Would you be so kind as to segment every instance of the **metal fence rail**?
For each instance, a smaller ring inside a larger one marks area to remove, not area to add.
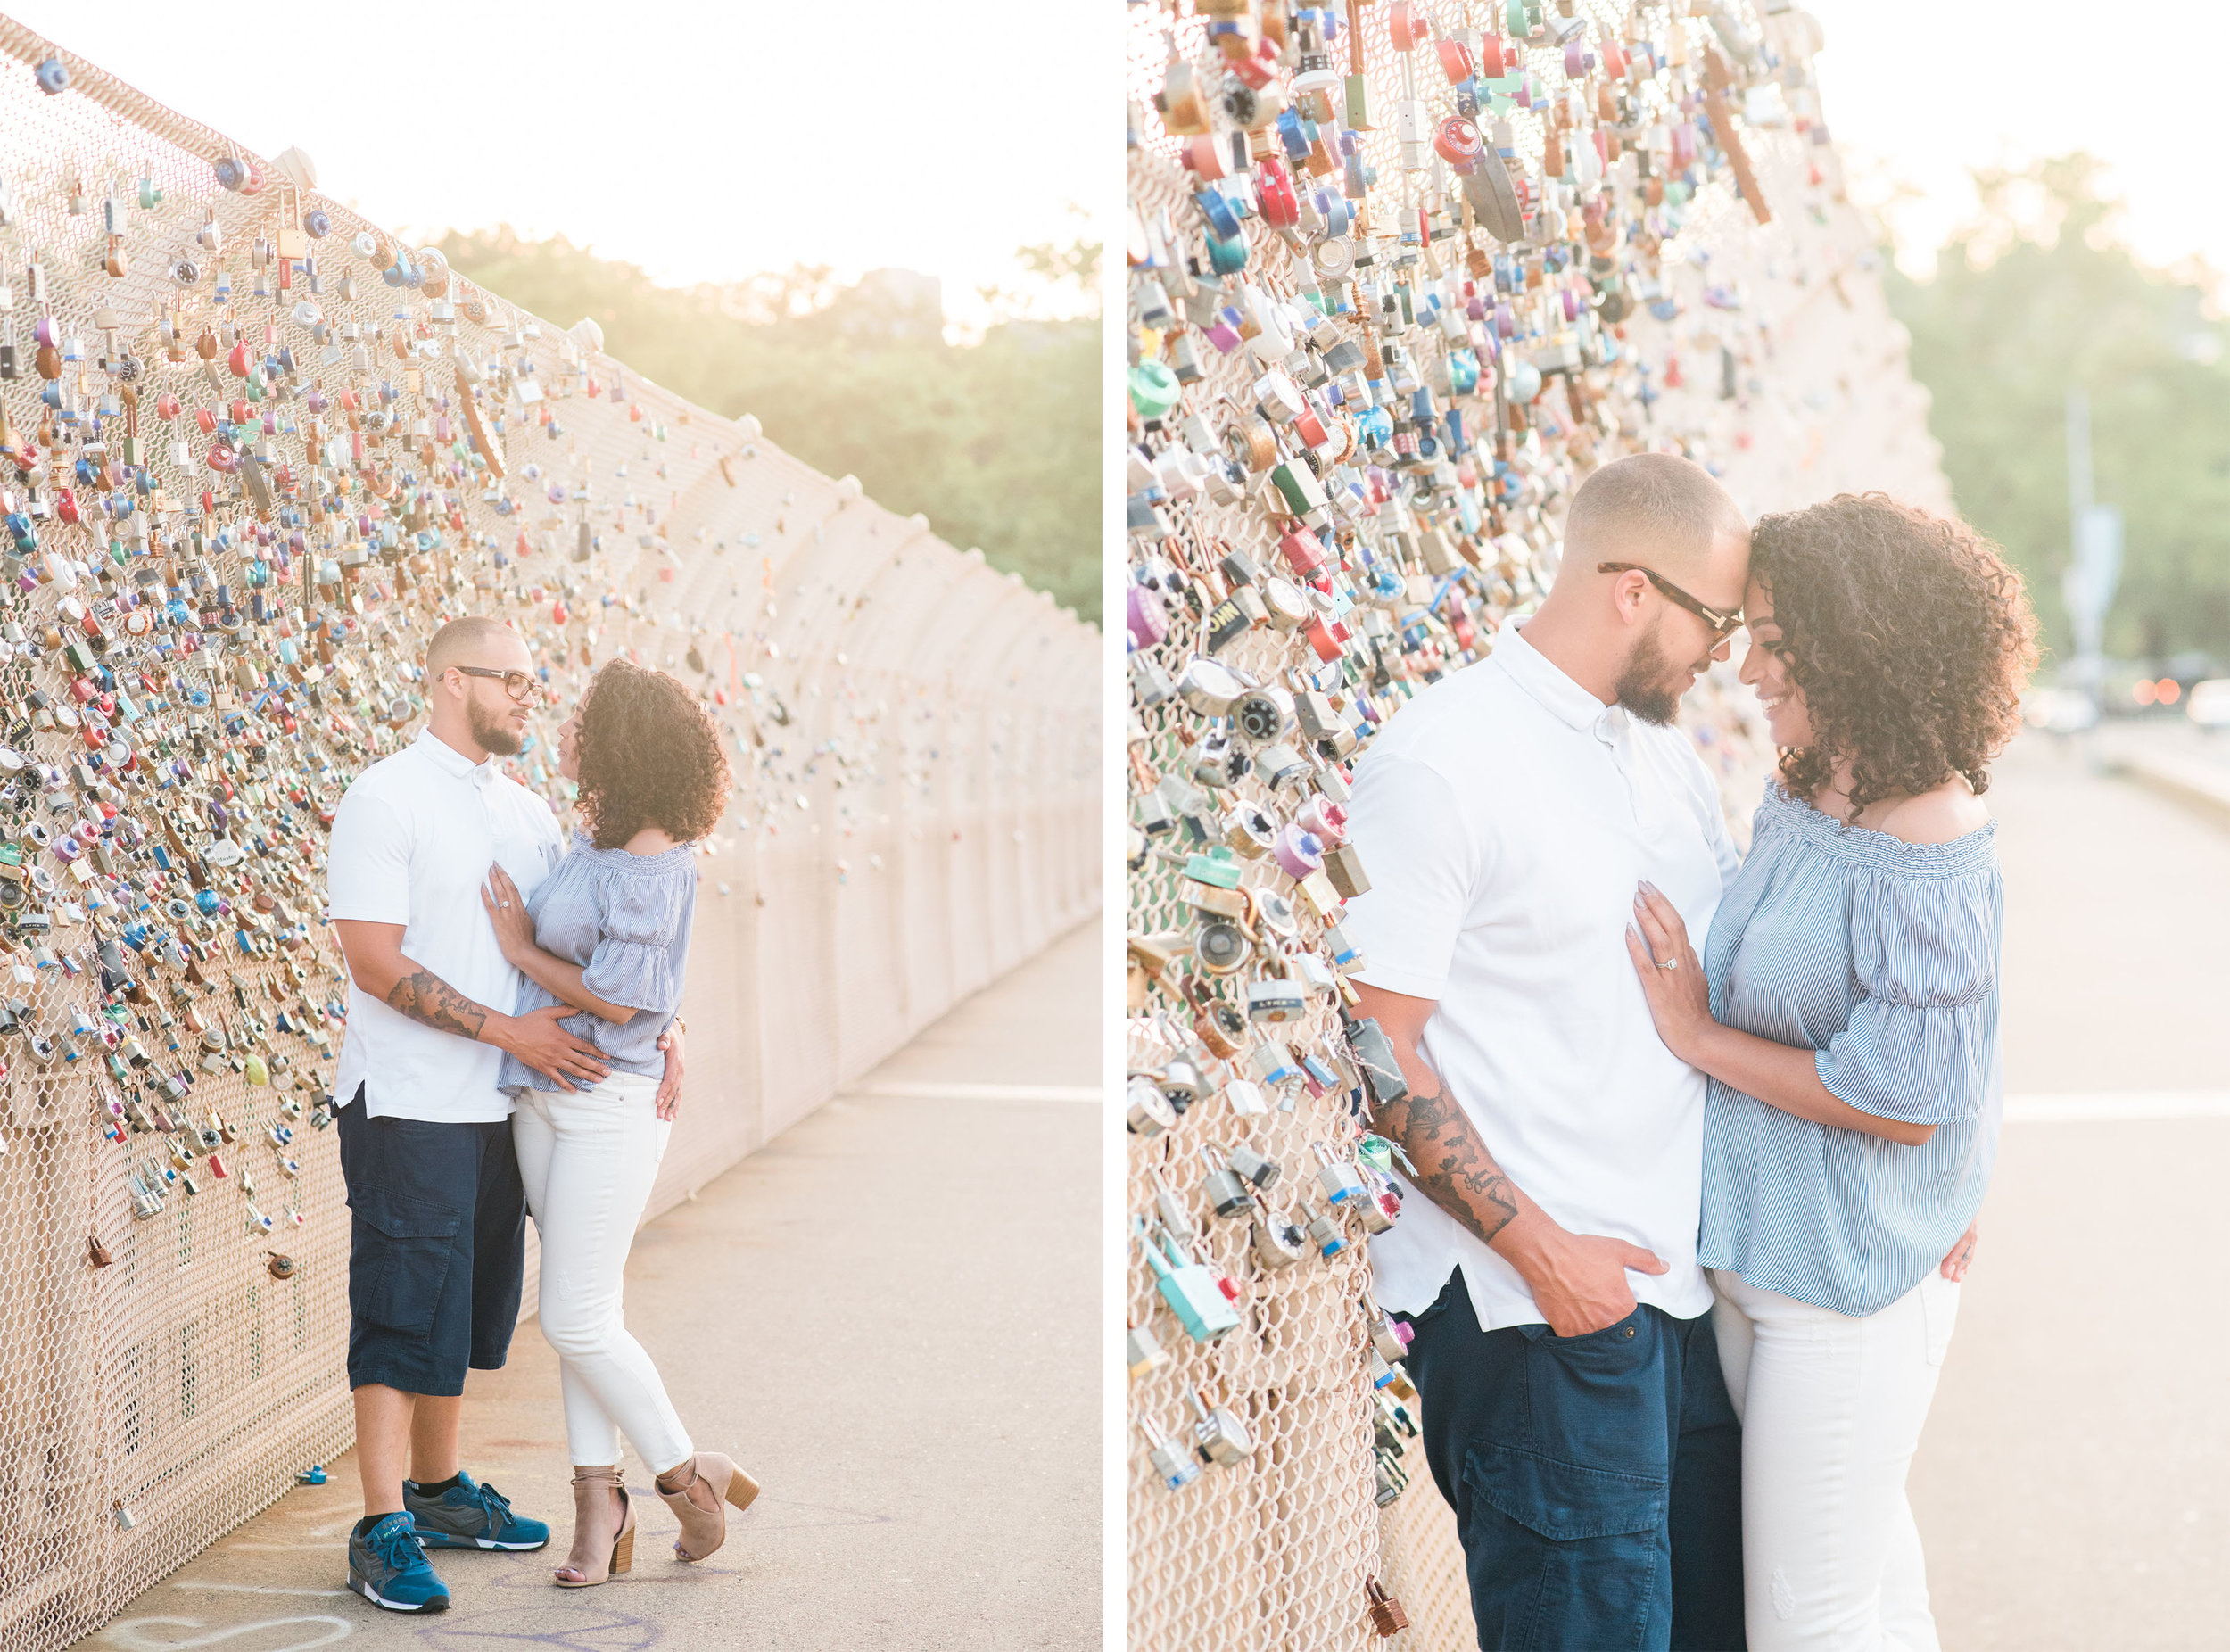
[[[319,1127],[341,1028],[339,957],[322,919],[324,822],[356,770],[416,736],[415,668],[432,629],[465,612],[510,615],[534,642],[564,704],[595,665],[623,652],[700,687],[733,737],[739,784],[729,816],[704,852],[689,990],[690,1088],[651,1206],[661,1210],[794,1121],[959,999],[1084,918],[1097,903],[1098,639],[1045,598],[785,455],[748,419],[715,418],[604,357],[592,324],[568,332],[507,304],[315,191],[299,162],[259,157],[0,18],[0,1650],[62,1647],[345,1447],[346,1216],[331,1131]],[[561,802],[548,716],[514,771]]]
[[[1877,486],[1937,509],[1948,503],[1897,328],[1881,302],[1869,229],[1844,199],[1808,69],[1817,27],[1782,5],[1363,0],[1325,7],[1175,0],[1130,8],[1129,295],[1131,1142],[1129,1636],[1135,1652],[1350,1652],[1396,1632],[1404,1645],[1455,1652],[1476,1643],[1453,1520],[1410,1442],[1416,1406],[1368,1316],[1364,1199],[1329,1200],[1330,1182],[1371,1176],[1359,1065],[1337,1018],[1344,943],[1334,927],[1354,871],[1325,882],[1353,752],[1425,682],[1477,660],[1553,574],[1565,500],[1595,464],[1644,448],[1685,452],[1718,470],[1749,514]],[[1741,817],[1755,804],[1764,751],[1730,681],[1693,696],[1688,722]],[[1164,1227],[1235,1294],[1235,1327],[1188,1329],[1137,1227]],[[1209,1178],[1237,1148],[1282,1167],[1248,1211]],[[1314,1216],[1326,1223],[1289,1264],[1262,1230]],[[1373,1613],[1372,1578],[1401,1605]]]

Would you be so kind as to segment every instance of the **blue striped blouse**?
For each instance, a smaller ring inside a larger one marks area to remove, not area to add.
[[[1784,1044],[1813,1049],[1822,1086],[1854,1108],[1881,1117],[1938,1127],[1918,1148],[1796,1118],[1713,1079],[1706,1111],[1700,1260],[1761,1286],[1851,1316],[1871,1314],[1901,1297],[1936,1268],[1978,1210],[1994,1164],[2001,1112],[1998,967],[2003,934],[2003,889],[1992,822],[1947,843],[1912,846],[1879,830],[1846,828],[1774,785],[1756,813],[1751,852],[1721,900],[1703,953],[1714,1014],[1722,1023]]]

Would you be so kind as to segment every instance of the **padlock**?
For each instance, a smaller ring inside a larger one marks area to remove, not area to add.
[[[1133,1075],[1128,1081],[1127,1091],[1128,1130],[1133,1134],[1144,1136],[1152,1136],[1175,1127],[1177,1121],[1177,1111],[1160,1088],[1149,1075]]]
[[[1139,1425],[1149,1444],[1149,1460],[1166,1490],[1179,1491],[1198,1478],[1202,1471],[1201,1464],[1189,1453],[1169,1439],[1152,1420],[1142,1416],[1139,1419]]]
[[[1287,1045],[1280,1040],[1268,1038],[1258,1041],[1247,1058],[1255,1078],[1264,1084],[1275,1088],[1298,1081],[1302,1072]]]
[[[1343,1032],[1374,1110],[1408,1099],[1411,1092],[1390,1039],[1375,1018],[1353,1016],[1342,1008]]]
[[[1247,1022],[1235,1008],[1208,992],[1201,984],[1188,977],[1187,995],[1194,1009],[1193,1029],[1210,1055],[1221,1061],[1237,1055],[1248,1038]],[[1203,947],[1217,951],[1225,946],[1224,933],[1238,936],[1236,926],[1211,920],[1194,933],[1194,953],[1204,967],[1217,973],[1228,973],[1203,954]],[[1246,946],[1243,936],[1239,936],[1236,945]]]
[[[1262,1266],[1274,1269],[1288,1267],[1302,1260],[1311,1238],[1309,1229],[1288,1215],[1270,1211],[1266,1204],[1259,1204],[1251,1222],[1250,1246],[1254,1256]]]
[[[1300,982],[1283,975],[1255,979],[1247,985],[1248,1019],[1257,1025],[1281,1025],[1303,1019],[1307,1012],[1306,994]]]
[[[1142,1325],[1129,1327],[1127,1335],[1127,1354],[1129,1375],[1135,1378],[1170,1362],[1171,1357],[1153,1334],[1150,1327]]]
[[[1368,892],[1372,886],[1364,870],[1360,853],[1353,844],[1341,843],[1326,847],[1322,854],[1322,867],[1325,875],[1342,899],[1354,899]]]
[[[1384,1312],[1367,1293],[1364,1300],[1363,1311],[1374,1346],[1383,1359],[1391,1363],[1406,1358],[1410,1338],[1410,1326]]]
[[[1380,1508],[1389,1507],[1399,1499],[1408,1486],[1408,1475],[1402,1470],[1395,1454],[1382,1446],[1374,1450],[1375,1477],[1374,1504]]]
[[[1202,1082],[1197,1066],[1188,1055],[1179,1054],[1171,1058],[1152,1076],[1171,1104],[1180,1116],[1197,1100],[1202,1089]]]
[[[1228,714],[1236,700],[1250,691],[1247,683],[1230,668],[1213,657],[1203,656],[1189,660],[1176,682],[1176,694],[1188,707],[1204,717],[1219,718]]]
[[[1149,1166],[1148,1176],[1154,1187],[1156,1210],[1163,1226],[1172,1233],[1192,1234],[1193,1224],[1188,1210],[1183,1201],[1163,1176],[1160,1168]]]
[[[1205,1463],[1234,1467],[1251,1456],[1257,1445],[1251,1429],[1225,1405],[1209,1406],[1197,1388],[1188,1388],[1185,1395],[1194,1413],[1194,1449]]]
[[[1218,1273],[1195,1260],[1168,1228],[1142,1235],[1142,1243],[1150,1267],[1155,1274],[1158,1291],[1192,1337],[1202,1343],[1216,1341],[1237,1327],[1240,1317]]]
[[[1221,1094],[1235,1115],[1242,1118],[1261,1116],[1269,1111],[1268,1104],[1260,1085],[1251,1079],[1235,1077],[1226,1080]]]
[[[1394,1214],[1399,1205],[1391,1210],[1376,1197],[1372,1183],[1376,1179],[1375,1173],[1366,1170],[1364,1174],[1366,1187],[1365,1194],[1352,1202],[1350,1208],[1356,1211],[1367,1235],[1374,1236],[1388,1231],[1394,1226]]]
[[[1350,1161],[1337,1158],[1322,1141],[1312,1141],[1309,1144],[1318,1162],[1317,1181],[1329,1202],[1336,1210],[1365,1198],[1367,1189],[1354,1165]]]
[[[1243,1214],[1253,1207],[1254,1201],[1245,1184],[1215,1148],[1202,1143],[1198,1151],[1206,1170],[1200,1185],[1201,1195],[1217,1217],[1227,1218]]]
[[[1230,1150],[1227,1160],[1230,1169],[1259,1190],[1266,1191],[1275,1185],[1282,1173],[1282,1165],[1276,1161],[1269,1158],[1250,1144],[1243,1142]]]
[[[1374,1632],[1382,1638],[1389,1638],[1410,1626],[1410,1620],[1399,1600],[1387,1592],[1374,1576],[1367,1579],[1366,1586],[1368,1619]]]
[[[1317,1248],[1321,1258],[1329,1260],[1345,1249],[1348,1240],[1334,1211],[1311,1212],[1304,1203],[1301,1210],[1308,1218],[1304,1227],[1307,1237]]]

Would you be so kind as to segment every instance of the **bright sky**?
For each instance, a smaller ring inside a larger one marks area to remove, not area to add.
[[[1828,47],[1818,60],[1827,121],[1852,161],[1854,196],[1879,196],[1882,176],[1919,186],[1924,196],[1895,210],[1901,263],[1918,275],[1933,249],[1974,210],[1967,168],[2086,149],[2112,166],[2107,186],[2128,203],[2122,230],[2144,260],[2162,267],[2200,253],[2218,274],[2230,276],[2230,217],[2222,213],[2222,67],[2230,50],[2230,20],[2218,0],[2159,0],[2123,13],[2091,0],[1936,0],[1925,6],[1874,0],[1800,0],[1823,25]]]
[[[1010,257],[1016,246],[1077,238],[1080,227],[1067,209],[1119,186],[1119,8],[1079,4],[1059,29],[1038,0],[974,0],[963,8],[905,0],[851,0],[843,5],[663,0],[614,5],[457,0],[400,6],[310,0],[217,14],[175,0],[6,0],[9,15],[267,156],[300,145],[318,164],[320,188],[385,224],[418,233],[497,225],[565,235],[672,282],[732,279],[797,263],[827,263],[847,279],[876,266],[908,267],[942,278],[948,318],[980,321],[979,284],[1023,286]],[[1101,187],[1085,178],[1080,150],[1093,134],[1104,138]],[[1079,95],[1093,62],[1104,65],[1105,96]]]

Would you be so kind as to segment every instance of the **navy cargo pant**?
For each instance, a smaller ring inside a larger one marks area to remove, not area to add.
[[[1416,1317],[1408,1365],[1420,1392],[1422,1439],[1434,1482],[1456,1513],[1483,1652],[1744,1652],[1739,1427],[1723,1384],[1710,1314],[1681,1321],[1650,1305],[1598,1332],[1561,1339],[1539,1324],[1482,1332],[1459,1269],[1430,1308]]]

